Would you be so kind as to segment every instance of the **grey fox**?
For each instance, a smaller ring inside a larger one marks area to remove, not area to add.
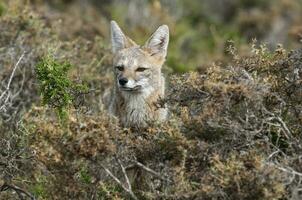
[[[113,58],[113,62],[115,81],[114,87],[112,88],[110,97],[107,105],[109,112],[119,118],[122,125],[126,127],[134,127],[138,128],[145,127],[151,122],[156,121],[164,121],[167,116],[167,108],[159,108],[155,105],[159,99],[164,97],[165,87],[165,80],[162,74],[161,69],[165,61],[169,39],[169,29],[167,25],[160,26],[151,36],[143,46],[138,45],[124,34],[118,25],[115,21],[111,21],[111,37]]]

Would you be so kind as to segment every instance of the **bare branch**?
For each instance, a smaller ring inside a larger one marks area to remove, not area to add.
[[[25,54],[25,52],[23,52],[23,53],[15,65],[13,69],[13,71],[11,75],[7,85],[6,90],[9,90],[11,83],[12,80],[16,70],[19,64],[23,58]]]
[[[0,97],[0,101],[2,101],[2,104],[0,108],[0,111],[4,109],[5,109],[6,104],[8,101],[10,97],[9,92],[10,86],[16,70],[24,56],[25,56],[25,52],[23,52],[23,53],[18,60],[14,67],[7,84],[4,91],[2,93]]]
[[[103,165],[101,163],[101,166],[105,171],[112,179],[116,181],[116,183],[120,185],[133,199],[138,200],[138,199],[135,195],[131,189],[131,187],[129,188],[125,187],[123,183],[122,185],[122,182],[114,175],[113,174],[110,170]],[[128,177],[124,172],[124,170],[123,172],[125,177],[129,178]],[[122,167],[122,171],[123,169]],[[124,169],[125,171],[125,167]]]
[[[280,152],[280,150],[278,149],[272,153],[268,156],[267,160],[269,160],[276,154]]]
[[[144,170],[160,179],[171,183],[174,182],[169,179],[162,177],[164,176],[156,172],[150,168],[139,162],[135,160],[132,160],[135,164],[136,165]]]
[[[36,199],[33,195],[21,188],[15,185],[4,183],[6,184],[3,184],[0,188],[0,192],[5,191],[10,189],[15,191],[18,195],[20,199],[23,199],[22,193],[23,194],[30,198],[31,200],[35,200]]]
[[[276,118],[278,121],[280,123],[287,134],[288,136],[292,136],[292,133],[291,132],[284,121],[279,117],[276,117]]]
[[[125,178],[127,184],[130,191],[132,191],[132,187],[127,174],[125,168],[122,164],[120,160],[120,159],[117,158],[117,160],[121,168]]]
[[[288,168],[281,167],[277,165],[273,164],[276,168],[284,172],[295,175],[301,177],[302,177],[302,173],[296,171],[291,168],[288,167]]]

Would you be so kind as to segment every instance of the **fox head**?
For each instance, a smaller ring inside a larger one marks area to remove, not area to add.
[[[169,39],[169,30],[167,25],[160,26],[151,36],[143,46],[138,45],[124,34],[115,21],[111,21],[111,33],[112,51],[114,56],[113,60],[113,64],[116,80],[117,89],[121,91],[121,93],[125,95],[130,94],[141,94],[148,95],[153,91],[161,87],[162,81],[161,68],[166,58]]]

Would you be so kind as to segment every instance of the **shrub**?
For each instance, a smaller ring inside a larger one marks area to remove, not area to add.
[[[282,199],[286,193],[285,191],[285,187],[282,183],[282,176],[277,169],[273,168],[264,164],[265,162],[263,158],[253,152],[248,152],[242,155],[237,155],[231,154],[230,157],[225,160],[220,158],[219,155],[214,155],[211,161],[213,165],[210,170],[210,175],[202,179],[202,183],[201,190],[205,193],[201,194],[206,199],[218,199],[227,197],[233,199],[251,200],[262,199]]]
[[[59,62],[49,55],[43,58],[37,65],[36,70],[36,74],[39,81],[40,91],[42,98],[42,105],[48,105],[56,109],[59,117],[63,121],[67,119],[67,111],[70,106],[75,103],[75,101],[80,94],[87,93],[88,89],[85,85],[72,82],[68,77],[68,72],[71,68],[71,64],[67,61],[63,62]]]

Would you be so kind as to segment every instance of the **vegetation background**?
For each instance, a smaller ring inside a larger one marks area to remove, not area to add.
[[[196,199],[283,199],[302,200],[302,52],[301,48],[302,30],[302,0],[185,0],[0,0],[0,199]],[[117,120],[109,118],[101,100],[104,90],[112,84],[109,22],[112,18],[118,22],[126,34],[142,44],[159,25],[166,24],[170,27],[170,41],[167,60],[163,70],[168,80],[167,96],[158,105],[168,104],[170,112],[168,121],[162,124],[155,124],[144,130],[134,130],[121,128]]]

